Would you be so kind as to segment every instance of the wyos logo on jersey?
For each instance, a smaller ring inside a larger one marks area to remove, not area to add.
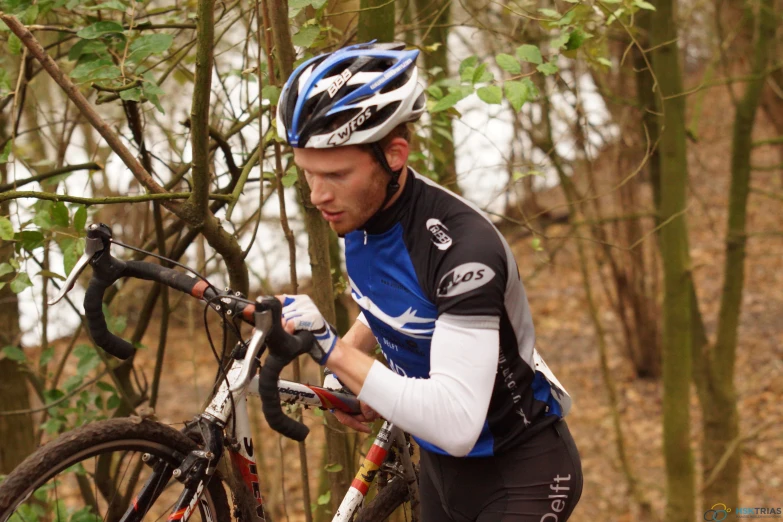
[[[444,275],[438,285],[437,294],[438,297],[450,297],[463,294],[480,287],[492,280],[496,274],[491,268],[481,263],[473,262],[469,262],[455,268]]]
[[[432,233],[433,237],[432,242],[439,250],[446,250],[452,245],[452,238],[447,234],[448,228],[438,219],[431,218],[426,221],[426,228]]]
[[[369,119],[372,114],[372,107],[367,107],[364,111],[359,114],[343,125],[330,135],[328,142],[329,145],[339,145],[347,141],[356,129],[364,124]]]

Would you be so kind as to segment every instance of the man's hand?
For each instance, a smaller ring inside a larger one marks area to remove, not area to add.
[[[295,331],[307,330],[312,332],[318,343],[318,347],[310,353],[311,357],[321,365],[325,364],[337,341],[337,333],[334,327],[327,322],[309,296],[305,295],[283,295],[278,297],[282,303],[282,320],[285,330],[292,335]]]
[[[338,410],[334,410],[334,414],[340,423],[361,432],[367,433],[371,433],[371,428],[365,423],[370,423],[381,417],[380,415],[364,402],[360,401],[361,414],[350,415]]]

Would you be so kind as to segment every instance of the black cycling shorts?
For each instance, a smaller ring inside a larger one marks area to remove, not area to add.
[[[494,457],[460,458],[421,451],[420,494],[422,522],[455,522],[472,521],[483,522],[510,521],[533,522],[566,522],[581,497],[583,481],[580,458],[574,441],[564,420],[560,419],[520,445]]]

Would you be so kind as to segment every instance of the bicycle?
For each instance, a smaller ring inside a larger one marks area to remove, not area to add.
[[[205,522],[268,522],[255,459],[246,400],[249,395],[261,395],[263,413],[272,429],[297,441],[304,440],[310,429],[282,412],[282,402],[355,413],[359,410],[357,397],[347,392],[278,379],[287,362],[269,353],[263,365],[260,358],[269,343],[283,344],[299,354],[315,340],[309,332],[288,335],[281,326],[281,305],[275,297],[262,297],[253,302],[230,290],[219,291],[208,282],[160,265],[142,261],[123,261],[112,257],[110,247],[113,242],[110,228],[103,224],[88,225],[85,251],[51,304],[65,297],[88,264],[94,269],[83,301],[89,332],[98,346],[119,359],[128,359],[135,350],[131,344],[109,332],[102,309],[103,292],[120,278],[137,278],[158,282],[201,300],[224,317],[224,325],[238,319],[255,326],[250,341],[238,343],[231,354],[231,365],[219,377],[220,385],[206,409],[180,431],[147,418],[117,418],[95,422],[66,433],[38,449],[0,483],[0,522],[28,522],[44,520],[62,522],[135,522],[143,520],[199,520]],[[417,501],[415,468],[411,462],[409,446],[402,431],[385,421],[334,517],[333,522],[385,520],[402,503],[410,500],[414,517]],[[373,500],[362,507],[371,483],[381,474],[387,483]],[[224,484],[231,492],[233,508],[229,506]]]

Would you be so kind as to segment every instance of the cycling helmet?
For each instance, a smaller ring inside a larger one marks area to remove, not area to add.
[[[277,133],[293,147],[326,148],[356,144],[371,144],[379,141],[399,124],[418,119],[426,107],[422,88],[417,84],[417,71],[415,63],[419,50],[405,51],[403,43],[377,43],[373,41],[348,47],[310,59],[299,66],[292,74],[282,90],[277,109]]]

